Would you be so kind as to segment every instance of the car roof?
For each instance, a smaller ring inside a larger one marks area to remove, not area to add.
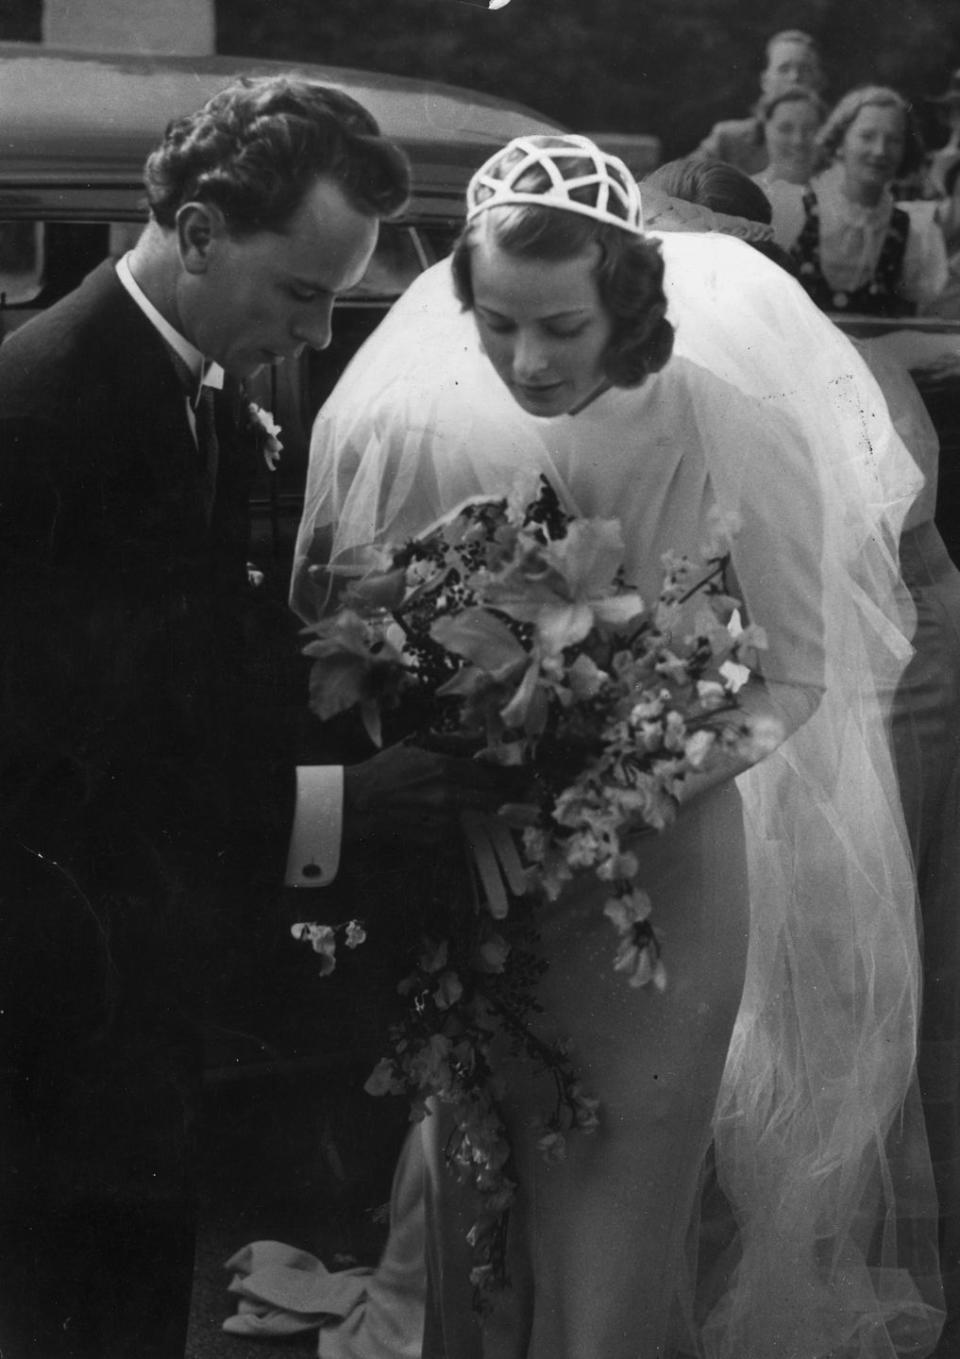
[[[301,64],[219,56],[177,57],[124,53],[106,54],[75,51],[28,43],[0,43],[0,203],[12,201],[10,190],[68,184],[141,186],[143,161],[171,119],[193,111],[235,76],[299,71],[352,95],[374,115],[384,133],[402,144],[412,159],[416,194],[460,196],[470,173],[502,143],[521,133],[558,131],[559,125],[524,106],[453,85],[327,65]]]

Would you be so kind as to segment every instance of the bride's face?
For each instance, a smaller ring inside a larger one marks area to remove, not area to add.
[[[532,415],[545,417],[565,414],[586,400],[604,380],[603,357],[612,333],[612,321],[600,298],[594,276],[601,248],[592,244],[587,252],[567,260],[549,261],[517,257],[503,251],[485,230],[481,230],[471,252],[471,274],[475,318],[482,344],[497,373],[519,405]]]

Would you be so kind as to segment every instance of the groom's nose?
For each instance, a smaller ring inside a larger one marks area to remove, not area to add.
[[[332,321],[333,297],[327,297],[314,301],[309,308],[298,314],[292,327],[292,333],[298,342],[318,350],[326,349],[330,344],[332,336]]]

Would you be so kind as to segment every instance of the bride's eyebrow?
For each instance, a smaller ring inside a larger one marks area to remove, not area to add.
[[[590,307],[568,309],[548,314],[536,318],[542,322],[551,322],[559,320],[568,320],[581,319],[590,315]],[[474,306],[475,310],[483,312],[496,319],[509,320],[513,319],[509,314],[498,311],[496,308],[475,299]]]

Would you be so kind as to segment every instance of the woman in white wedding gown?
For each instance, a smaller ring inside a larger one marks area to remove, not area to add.
[[[741,524],[732,548],[733,589],[771,641],[746,704],[779,721],[788,740],[748,773],[731,763],[689,789],[673,828],[636,846],[664,944],[668,989],[631,989],[610,967],[614,942],[598,891],[576,882],[541,917],[543,1032],[571,1039],[585,1087],[601,1099],[601,1130],[570,1142],[564,1164],[544,1165],[529,1122],[544,1102],[535,1080],[517,1071],[505,1103],[520,1181],[507,1238],[511,1281],[481,1325],[471,1311],[467,1197],[442,1164],[443,1108],[423,1124],[426,1171],[428,1293],[424,1359],[654,1359],[683,1353],[729,1359],[878,1359],[930,1354],[939,1328],[934,1205],[915,1087],[918,969],[914,883],[879,702],[908,659],[894,553],[902,517],[917,488],[868,375],[845,350],[809,352],[804,375],[769,340],[790,325],[777,271],[740,243],[715,236],[644,237],[636,188],[623,166],[580,138],[521,139],[493,158],[471,183],[468,227],[454,257],[415,284],[349,369],[318,422],[292,598],[306,617],[318,611],[309,568],[332,533],[335,560],[360,563],[371,543],[401,541],[469,497],[546,475],[570,511],[622,521],[628,578],[648,600],[657,594],[664,551],[699,554],[716,509]]]

